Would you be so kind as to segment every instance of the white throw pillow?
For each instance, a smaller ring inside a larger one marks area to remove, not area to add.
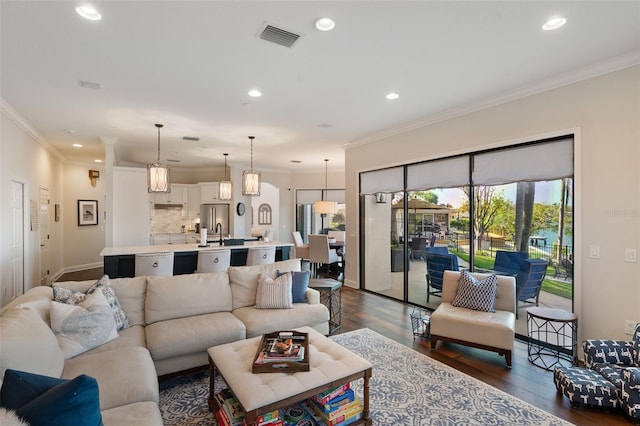
[[[110,305],[102,292],[97,291],[94,293],[86,296],[85,300],[76,305],[68,304],[52,301],[50,314],[51,322],[51,327],[55,334],[65,359],[68,359],[101,345],[118,337],[115,320]]]
[[[258,281],[256,300],[256,308],[263,309],[289,309],[293,308],[292,293],[292,274],[286,274],[282,275],[273,280],[263,273],[260,273]]]
[[[7,409],[3,407],[0,407],[0,425],[7,426],[29,426],[29,424],[21,418],[16,415],[15,411]]]

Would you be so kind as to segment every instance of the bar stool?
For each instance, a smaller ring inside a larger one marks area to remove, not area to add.
[[[275,262],[276,246],[269,246],[267,247],[250,247],[248,250],[246,266],[250,266],[266,264]]]
[[[218,250],[204,250],[198,252],[197,267],[196,273],[226,272],[230,265],[231,257],[231,249],[220,249]]]
[[[173,276],[174,252],[160,252],[158,253],[153,253],[135,254],[135,276]]]

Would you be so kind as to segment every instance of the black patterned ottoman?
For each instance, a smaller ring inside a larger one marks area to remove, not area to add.
[[[562,367],[555,368],[554,373],[554,382],[558,392],[567,397],[573,406],[583,404],[600,407],[615,408],[619,406],[619,398],[618,391],[615,385],[610,382],[597,372],[586,368],[574,367]]]

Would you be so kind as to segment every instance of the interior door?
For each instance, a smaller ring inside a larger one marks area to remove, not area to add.
[[[40,188],[39,213],[39,228],[40,234],[39,238],[40,242],[40,285],[49,285],[49,278],[50,274],[49,267],[49,207],[50,199],[49,190],[45,188]]]
[[[23,293],[25,289],[24,282],[24,243],[26,230],[24,220],[24,183],[15,181],[11,181],[10,211],[12,223],[12,228],[10,246],[10,254],[9,265],[10,269],[9,278],[9,286],[2,289],[2,304],[5,304],[12,299]]]

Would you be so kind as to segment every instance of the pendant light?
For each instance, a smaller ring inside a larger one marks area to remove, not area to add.
[[[250,170],[245,170],[243,173],[243,184],[242,195],[260,196],[260,173],[253,170],[253,140],[256,138],[253,136],[249,136],[251,144],[251,157]]]
[[[335,214],[337,211],[337,202],[324,200],[319,200],[314,203],[314,210],[316,214]],[[324,193],[327,194],[328,192],[328,159],[325,159],[325,189]]]
[[[148,187],[148,193],[170,193],[171,188],[170,185],[170,167],[160,164],[160,129],[164,126],[161,124],[155,124],[155,126],[158,130],[158,153],[157,162],[153,164],[149,164],[147,167]]]
[[[225,161],[224,165],[225,175],[225,180],[219,182],[219,200],[232,200],[232,182],[228,180],[227,175],[227,159],[228,153],[223,153]]]

